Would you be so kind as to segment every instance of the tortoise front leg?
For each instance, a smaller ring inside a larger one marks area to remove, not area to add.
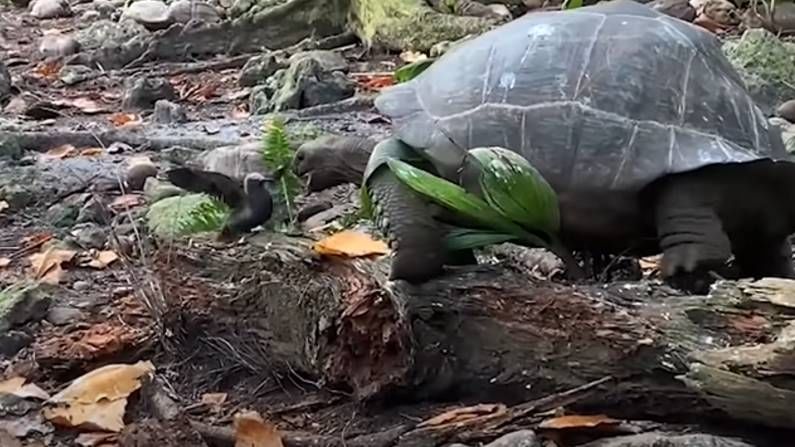
[[[411,282],[421,282],[441,274],[445,260],[444,233],[440,224],[433,218],[430,205],[403,183],[385,166],[375,171],[369,179],[367,187],[373,204],[376,226],[386,235],[393,253],[390,276],[392,280],[402,279]]]
[[[715,210],[713,190],[687,177],[679,178],[674,177],[665,182],[660,188],[655,202],[655,220],[660,247],[663,253],[661,269],[663,277],[679,288],[697,293],[706,293],[713,280],[709,276],[710,271],[716,270],[720,271],[731,256],[731,243]]]

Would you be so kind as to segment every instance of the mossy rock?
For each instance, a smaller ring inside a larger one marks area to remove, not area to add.
[[[739,39],[728,41],[723,45],[724,52],[730,61],[741,74],[751,95],[766,115],[771,115],[777,106],[787,100],[795,98],[795,44],[782,41],[773,34],[761,28],[747,30]]]
[[[14,327],[25,323],[29,321],[35,321],[44,318],[51,303],[51,297],[44,291],[42,287],[32,282],[24,282],[9,286],[4,289],[0,289],[0,335]]]
[[[199,213],[203,208],[213,207],[215,202],[206,194],[188,194],[163,198],[150,206],[146,216],[148,227],[153,234],[162,238],[177,238],[199,233],[216,231],[221,228],[223,221],[219,216],[212,216],[215,225],[199,229],[190,222],[192,213]]]

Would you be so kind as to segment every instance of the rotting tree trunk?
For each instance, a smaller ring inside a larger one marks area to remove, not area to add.
[[[214,254],[211,250],[199,257],[228,283],[230,270],[256,279],[232,297],[214,300],[212,321],[204,319],[205,331],[236,335],[228,342],[263,360],[268,366],[307,374],[327,385],[348,387],[361,400],[401,399],[418,400],[447,397],[516,404],[607,378],[589,398],[578,401],[575,407],[633,418],[732,418],[743,422],[790,429],[795,428],[795,414],[791,411],[795,398],[795,324],[790,323],[795,307],[795,281],[722,282],[709,297],[661,296],[647,285],[571,286],[536,279],[506,266],[464,267],[420,286],[386,282],[388,260],[317,259],[305,239],[254,241],[250,256]]]

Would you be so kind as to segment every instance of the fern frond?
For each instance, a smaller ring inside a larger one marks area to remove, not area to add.
[[[290,145],[284,122],[281,118],[276,117],[265,123],[263,130],[264,135],[263,157],[266,167],[278,178],[281,201],[285,204],[290,222],[294,221],[294,198],[300,193],[302,185],[300,180],[292,171],[291,167],[294,156],[294,151]]]
[[[180,234],[190,234],[202,232],[211,232],[220,230],[223,226],[230,213],[229,207],[224,203],[210,196],[210,200],[200,203],[194,208],[180,216],[177,225]]]

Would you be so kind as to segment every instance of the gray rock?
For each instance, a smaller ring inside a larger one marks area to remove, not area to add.
[[[646,433],[599,440],[582,445],[581,447],[753,447],[753,445],[734,439],[702,434],[692,434],[682,435],[650,432]]]
[[[12,93],[12,81],[10,73],[4,63],[0,60],[0,105],[4,104],[10,97]]]
[[[71,306],[63,305],[57,305],[50,308],[47,314],[47,321],[57,326],[62,326],[82,320],[85,314],[80,310]]]
[[[160,151],[159,154],[160,158],[179,165],[183,165],[202,154],[202,152],[196,149],[179,146],[173,146]]]
[[[80,21],[83,23],[90,23],[99,20],[103,18],[99,12],[95,10],[85,10],[80,16]]]
[[[35,195],[30,191],[29,186],[15,183],[10,183],[0,187],[0,200],[3,200],[7,202],[12,210],[19,210],[24,208],[33,203],[36,199]]]
[[[772,115],[778,105],[791,98],[795,97],[795,44],[782,41],[773,34],[762,28],[756,28],[745,31],[741,38],[728,41],[723,44],[723,50],[731,62],[740,72],[751,95],[766,115]]]
[[[89,289],[90,289],[90,283],[86,281],[77,280],[79,281],[75,281],[72,285],[72,289],[77,292],[83,292]]]
[[[101,19],[111,19],[119,9],[111,2],[106,0],[93,0],[92,5],[93,9],[99,14]]]
[[[167,100],[157,100],[154,105],[154,121],[162,124],[179,123],[183,123],[187,121],[187,115],[185,109],[180,105]]]
[[[84,65],[64,65],[59,72],[59,79],[67,85],[73,85],[83,81],[84,80],[93,75],[94,71],[90,68]]]
[[[30,11],[32,16],[41,19],[49,19],[63,17],[68,17],[72,15],[72,12],[68,0],[34,0],[30,5]]]
[[[182,189],[166,182],[161,181],[154,177],[150,177],[145,181],[143,189],[144,195],[150,203],[155,203],[165,198],[180,195],[184,193]]]
[[[103,249],[107,241],[107,231],[96,224],[91,222],[85,222],[74,226],[70,233],[75,243],[85,249]]]
[[[110,217],[107,212],[104,206],[92,197],[87,200],[84,205],[80,209],[76,221],[78,223],[92,222],[101,224],[105,224],[110,221]]]
[[[250,87],[263,83],[278,70],[284,68],[285,64],[279,60],[272,52],[267,53],[255,56],[249,59],[241,70],[238,82],[241,87]]]
[[[62,203],[56,203],[49,207],[45,214],[45,217],[48,222],[58,228],[69,227],[73,225],[79,213],[79,208],[74,206],[69,206]]]
[[[132,151],[132,147],[127,144],[122,142],[116,141],[111,144],[107,149],[107,154],[118,154]]]
[[[83,50],[105,47],[122,44],[138,36],[146,35],[150,33],[144,26],[132,20],[123,20],[117,23],[107,19],[103,19],[96,22],[91,23],[86,27],[76,32],[75,35]],[[101,5],[96,8],[102,9]]]
[[[327,71],[337,71],[348,72],[348,63],[342,55],[336,52],[327,50],[312,50],[310,51],[304,51],[293,54],[288,60],[288,65],[292,65],[300,60],[308,59],[312,59],[318,62],[322,70]]]
[[[166,28],[173,23],[169,15],[169,11],[168,6],[164,2],[157,0],[137,0],[129,5],[123,12],[121,16],[122,19],[131,19],[139,23],[150,30],[156,30]]]
[[[323,69],[321,63],[313,58],[301,58],[292,64],[286,69],[279,71],[268,80],[269,93],[268,112],[280,111],[290,109],[298,109],[335,102],[351,97],[355,94],[356,83],[340,71],[327,71]]]
[[[41,54],[46,58],[54,57],[61,58],[80,52],[80,45],[74,37],[66,35],[44,35],[40,41],[38,49]]]
[[[34,284],[20,284],[8,287],[4,289],[0,289],[0,334],[1,334],[17,326],[28,322],[41,320],[45,315],[51,303],[51,298],[39,287]]]
[[[272,94],[272,89],[266,85],[257,85],[252,88],[249,95],[249,109],[252,115],[260,115],[268,113],[270,106],[270,94]]]
[[[186,23],[192,20],[202,24],[220,23],[221,18],[217,10],[210,4],[202,1],[192,0],[179,0],[170,4],[168,8],[168,16],[172,23]]]
[[[258,141],[246,143],[240,145],[220,147],[206,152],[199,159],[203,169],[222,173],[228,176],[242,180],[246,175],[253,172],[266,173],[267,169],[263,161],[262,150],[262,143]]]
[[[776,115],[786,120],[791,123],[795,123],[795,99],[791,99],[781,104],[776,110]]]
[[[125,82],[126,88],[122,101],[122,109],[128,111],[147,109],[152,109],[157,101],[162,99],[171,100],[175,100],[177,96],[176,92],[167,79],[154,77],[141,77],[130,79]]]
[[[522,430],[504,435],[485,445],[484,447],[544,447],[533,431],[529,430]],[[470,447],[459,443],[451,444],[447,447]]]
[[[19,351],[28,346],[33,342],[34,338],[25,332],[12,330],[0,334],[0,355],[11,357],[17,354]]]

